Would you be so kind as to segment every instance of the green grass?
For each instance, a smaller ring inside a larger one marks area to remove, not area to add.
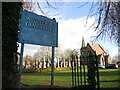
[[[32,87],[39,87],[46,86],[50,86],[51,80],[51,73],[23,73],[22,76],[22,83],[28,85],[30,85]],[[100,69],[100,87],[103,88],[118,88],[118,69]],[[55,80],[55,86],[64,87],[70,87],[72,86],[72,82],[70,81],[72,81],[71,70],[67,70],[69,71],[59,71],[55,72],[55,78],[54,76]]]
[[[118,88],[119,84],[118,86],[119,83],[118,82],[118,69],[101,69],[100,72],[100,87],[103,88]]]

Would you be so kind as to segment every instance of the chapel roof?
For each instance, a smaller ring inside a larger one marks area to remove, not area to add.
[[[98,55],[103,54],[107,54],[104,50],[100,45],[97,45],[89,44],[91,48],[95,51],[96,51],[97,56]]]

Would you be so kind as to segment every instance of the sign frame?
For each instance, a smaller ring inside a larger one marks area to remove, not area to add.
[[[18,42],[20,43],[33,44],[37,45],[48,46],[57,47],[58,45],[58,24],[55,19],[51,19],[41,15],[38,15],[34,13],[29,12],[25,10],[26,11],[23,11],[21,20],[20,25],[20,31],[19,38]]]

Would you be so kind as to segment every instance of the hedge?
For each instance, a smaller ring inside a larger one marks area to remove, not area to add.
[[[21,71],[24,73],[42,73],[51,72],[51,67],[47,68],[26,68],[25,70],[25,68]],[[68,71],[73,69],[70,67],[65,67],[63,68],[55,68],[54,70],[55,72],[60,71]]]

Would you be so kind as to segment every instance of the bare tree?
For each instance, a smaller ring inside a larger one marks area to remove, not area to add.
[[[25,63],[25,69],[27,67],[28,57],[26,54]]]
[[[62,57],[62,53],[61,46],[59,44],[58,47],[55,48],[55,56],[57,56]]]
[[[25,67],[23,68],[26,68],[28,63],[30,63],[30,65],[33,65],[33,57],[28,55],[27,55],[23,57],[23,61],[25,62]]]
[[[55,13],[56,12],[52,13],[51,14],[51,10],[53,10],[58,11],[56,10],[60,8],[58,7],[65,5],[61,0],[54,0],[54,4],[53,2],[50,2],[50,0],[46,0],[44,1],[45,3],[44,4],[38,0],[23,0],[23,10],[26,10],[31,12],[35,12],[36,10],[41,12],[42,15],[43,13],[43,15],[48,17],[52,16],[56,17],[55,16],[61,15],[60,14],[62,11]]]
[[[73,57],[78,56],[78,52],[75,50],[67,49],[65,52],[66,59],[68,62],[69,58],[71,60]]]
[[[116,55],[111,59],[117,61],[118,61],[119,57],[118,59],[118,55]]]
[[[119,28],[120,24],[120,2],[115,2],[112,0],[99,0],[96,2],[94,2],[94,0],[93,1],[93,4],[92,2],[91,6],[87,19],[90,16],[95,16],[96,18],[96,20],[90,28],[92,28],[93,27],[97,33],[97,36],[95,36],[96,41],[98,39],[102,39],[106,37],[110,37],[108,38],[112,40],[112,39],[118,43],[119,43],[120,39],[119,41],[120,32]],[[46,16],[51,16],[50,13],[50,9],[55,9],[57,12],[58,5],[61,6],[65,4],[60,0],[59,3],[55,3],[59,1],[54,1],[54,4],[50,2],[48,1],[50,0],[45,0],[46,3],[43,7],[41,4],[38,0],[24,0],[23,3],[23,9],[26,10],[33,12],[34,12],[36,7],[38,8],[40,12]],[[82,6],[86,5],[88,2],[83,5]],[[55,16],[55,14],[52,15]],[[47,11],[46,9],[47,7]],[[57,13],[56,15],[58,15]]]
[[[120,28],[119,30],[120,24],[120,2],[115,2],[111,0],[100,0],[97,2],[93,2],[91,6],[90,11],[89,11],[87,19],[89,16],[93,16],[96,17],[96,20],[90,28],[94,28],[94,29],[97,33],[97,34],[94,38],[94,40],[103,39],[105,39],[105,37],[109,38],[109,39],[114,41],[119,44],[120,40]]]
[[[49,47],[42,46],[44,47],[40,47],[40,49],[34,54],[33,58],[39,61],[38,62],[38,63],[43,62],[44,56],[46,60],[46,64],[51,63],[51,48]],[[38,67],[39,67],[39,66],[38,65]]]

